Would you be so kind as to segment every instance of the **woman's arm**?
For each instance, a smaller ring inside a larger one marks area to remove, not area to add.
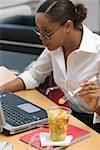
[[[15,92],[16,91],[25,89],[25,85],[23,81],[22,82],[22,78],[21,80],[19,77],[1,86],[0,87],[0,92],[6,92],[4,91]]]

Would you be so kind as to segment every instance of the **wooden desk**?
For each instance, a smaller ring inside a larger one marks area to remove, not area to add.
[[[79,142],[68,147],[67,150],[99,150],[100,148],[100,134],[96,133],[95,131],[91,129],[87,126],[74,117],[72,115],[70,118],[70,122],[71,124],[75,124],[77,126],[81,127],[81,128],[89,130],[91,132],[91,136],[86,139],[83,140]],[[39,91],[33,90],[26,90],[28,91],[22,90],[24,91],[15,92],[15,94],[20,96],[32,102],[38,104],[36,105],[42,106],[46,109],[53,106],[56,106],[56,104],[55,104],[47,98],[38,92]],[[11,136],[6,136],[2,134],[0,136],[0,141],[8,141],[12,143],[13,145],[13,150],[26,150],[27,144],[24,144],[26,143],[20,141],[19,138],[21,136],[27,133],[32,132],[32,131],[33,130],[29,131],[19,134]],[[2,84],[15,78],[17,77],[10,71],[4,67],[0,67],[0,85],[2,85]],[[32,149],[35,150],[35,148]]]

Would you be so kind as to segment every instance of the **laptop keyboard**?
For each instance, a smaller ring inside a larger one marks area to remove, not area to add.
[[[18,112],[13,109],[12,108],[10,105],[4,102],[2,102],[2,105],[4,113],[5,118],[7,123],[13,126],[17,126],[29,123],[31,123],[31,122],[39,120],[36,116],[32,116],[32,118],[31,118],[28,116],[27,118],[26,114],[22,113],[24,114],[22,114]]]

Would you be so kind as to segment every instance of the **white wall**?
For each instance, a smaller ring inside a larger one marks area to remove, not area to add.
[[[91,29],[96,32],[100,32],[100,0],[71,0],[76,3],[77,1],[77,3],[81,2],[79,3],[84,3],[86,7],[87,9],[88,7],[88,13],[87,18],[84,22],[84,24],[85,24]]]
[[[39,5],[44,1],[42,0],[0,0],[0,20],[1,20],[17,15],[35,15],[36,12],[38,7],[39,7]]]

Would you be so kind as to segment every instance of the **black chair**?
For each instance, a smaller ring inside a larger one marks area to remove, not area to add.
[[[7,19],[0,22],[0,65],[4,65],[10,69],[20,73],[21,72],[28,66],[31,62],[36,60],[42,52],[44,48],[44,47],[41,41],[37,35],[32,31],[33,27],[34,25],[35,27],[35,21],[34,16],[14,16],[16,17],[11,17]]]
[[[25,53],[27,53],[39,55],[41,54],[44,48],[44,47],[41,41],[37,35],[32,31],[33,27],[34,25],[35,27],[35,21],[34,16],[15,16],[17,17],[12,17],[0,23],[0,34],[1,32],[0,41],[1,49],[9,50],[11,51],[15,51]]]

